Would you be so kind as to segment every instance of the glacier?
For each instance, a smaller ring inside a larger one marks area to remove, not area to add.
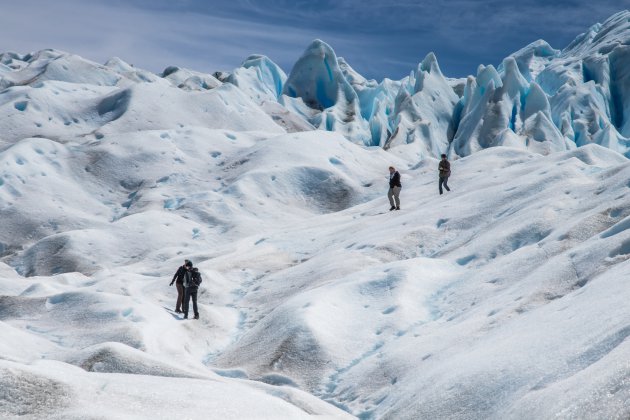
[[[353,142],[367,146],[378,146],[402,155],[413,155],[418,159],[447,153],[451,158],[463,157],[485,148],[504,145],[545,153],[570,149],[589,144],[600,144],[628,156],[630,152],[630,109],[628,105],[630,92],[630,76],[627,71],[630,54],[630,25],[626,10],[591,28],[562,50],[556,50],[543,40],[538,40],[509,56],[498,66],[480,65],[476,73],[463,80],[450,79],[442,74],[436,56],[430,52],[409,76],[401,80],[367,80],[357,72],[324,41],[314,40],[297,61],[288,75],[265,55],[251,55],[236,70],[210,75],[170,66],[160,75],[137,69],[115,57],[102,66],[59,51],[49,50],[22,56],[13,52],[0,55],[0,87],[36,86],[47,81],[90,84],[101,87],[146,89],[145,85],[161,87],[172,86],[189,91],[205,91],[235,86],[282,127],[292,132],[318,129],[337,132]],[[21,107],[29,101],[17,101]]]
[[[252,98],[266,97],[283,105],[319,129],[339,132],[351,141],[369,146],[379,146],[421,158],[446,153],[453,158],[465,156],[488,147],[507,145],[545,153],[570,149],[588,144],[603,145],[628,156],[629,152],[628,93],[628,70],[630,41],[628,15],[627,11],[617,14],[578,37],[561,52],[540,39],[508,57],[497,67],[480,65],[476,75],[467,77],[464,89],[459,89],[441,72],[435,55],[430,53],[407,78],[397,81],[385,79],[379,83],[373,80],[368,81],[355,71],[323,41],[315,39],[295,64],[287,79],[283,82],[282,73],[272,66],[271,77],[263,72],[247,86]],[[251,65],[246,59],[243,67],[234,71],[235,78]],[[274,98],[269,92],[277,94],[282,86],[282,94]]]
[[[622,419],[630,417],[630,291],[630,12],[623,11],[588,29],[561,51],[539,39],[496,64],[480,65],[475,75],[454,80],[443,73],[435,54],[429,53],[402,80],[367,80],[322,40],[313,41],[287,74],[266,55],[251,55],[235,70],[208,74],[172,65],[157,75],[114,57],[102,65],[58,49],[0,55],[0,418],[71,418],[378,419]],[[205,278],[199,293],[200,320],[184,320],[174,310],[176,292],[168,284],[185,257],[192,260]],[[387,167],[395,166],[402,175],[401,212],[387,212]],[[452,161],[451,192],[437,195],[437,157],[445,152]]]

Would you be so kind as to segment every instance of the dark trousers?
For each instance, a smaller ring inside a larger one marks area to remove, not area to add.
[[[187,317],[188,315],[190,298],[192,297],[194,315],[196,316],[199,314],[197,304],[197,295],[198,289],[195,287],[189,287],[185,289],[185,294],[184,298],[183,307],[184,316]]]
[[[184,290],[183,283],[182,283],[177,282],[176,285],[177,293],[178,293],[176,305],[176,312],[180,312],[182,308],[182,304],[184,296]]]
[[[449,191],[450,191],[450,189],[447,184],[448,178],[448,176],[446,177],[439,176],[439,193],[441,194],[443,193],[442,184],[446,190]]]

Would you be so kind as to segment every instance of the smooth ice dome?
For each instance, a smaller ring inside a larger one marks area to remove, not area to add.
[[[336,55],[330,46],[320,40],[314,40],[295,64],[283,88],[283,102],[290,104],[298,97],[306,106],[317,112],[312,112],[308,122],[320,129],[339,132],[351,140],[358,143],[368,145],[372,143],[367,121],[361,115],[359,101],[357,94],[345,77],[341,69]]]
[[[208,74],[172,65],[155,75],[114,57],[102,65],[59,50],[0,55],[0,418],[214,418],[237,419],[302,418],[419,419],[630,418],[630,307],[630,160],[630,12],[624,11],[589,29],[560,51],[539,40],[507,57],[498,66],[483,64],[467,79],[448,79],[431,52],[403,80],[367,80],[322,40],[312,41],[288,75],[266,55],[251,55],[233,72]],[[175,311],[176,290],[168,284],[186,257],[204,276],[199,293],[200,320],[183,320]],[[402,175],[401,211],[388,212],[388,166],[395,166]],[[445,152],[451,161],[450,193],[437,194],[437,157]]]

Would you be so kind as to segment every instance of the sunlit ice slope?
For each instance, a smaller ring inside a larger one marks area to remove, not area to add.
[[[172,413],[174,400],[191,398],[180,389],[190,387],[209,397],[189,415],[203,418],[204,410],[224,410],[237,418],[251,414],[235,395],[247,395],[261,417],[353,414],[363,418],[525,418],[534,413],[537,418],[622,418],[628,415],[628,287],[630,245],[630,165],[624,156],[596,145],[546,156],[511,148],[492,148],[453,162],[452,191],[438,195],[435,159],[415,163],[397,159],[378,148],[365,149],[336,134],[317,132],[278,134],[202,128],[186,128],[106,135],[98,141],[57,142],[39,138],[26,139],[2,150],[2,216],[16,219],[2,225],[4,263],[1,278],[2,377],[7,379],[1,410],[9,415],[92,415],[84,399],[99,401],[111,418],[126,412],[140,417]],[[199,320],[183,321],[173,312],[175,292],[167,283],[184,258],[191,258],[203,273]],[[393,163],[403,174],[402,211],[388,212],[386,168]],[[117,395],[100,392],[110,386],[130,388],[128,411],[112,402]],[[18,400],[11,389],[36,389]],[[58,391],[50,400],[41,390],[52,387]],[[212,394],[227,393],[219,403]]]
[[[363,418],[528,418],[533,412],[537,418],[621,418],[628,415],[628,326],[627,289],[629,245],[629,166],[626,158],[595,145],[577,150],[545,157],[509,148],[492,149],[455,162],[450,193],[438,196],[434,161],[403,172],[402,211],[389,213],[385,197],[338,212],[251,237],[213,261],[214,269],[224,277],[231,271],[241,279],[233,294],[242,317],[237,340],[210,359],[211,364],[234,375],[299,386]]]

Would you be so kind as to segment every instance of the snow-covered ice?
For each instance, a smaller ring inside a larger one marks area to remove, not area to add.
[[[526,419],[621,419],[630,417],[630,199],[628,47],[630,12],[622,12],[595,26],[561,52],[540,40],[506,58],[500,66],[481,66],[475,77],[455,81],[443,75],[432,53],[404,80],[367,81],[322,41],[314,40],[288,76],[266,56],[252,55],[233,73],[211,75],[171,66],[158,76],[113,58],[103,66],[60,51],[0,55],[0,414],[7,418],[197,418]],[[174,312],[176,292],[168,283],[185,258],[191,259],[204,275],[199,297],[200,320],[185,320]],[[401,211],[390,212],[386,195],[390,164],[402,173]],[[452,157],[451,193],[437,194],[437,154]]]

